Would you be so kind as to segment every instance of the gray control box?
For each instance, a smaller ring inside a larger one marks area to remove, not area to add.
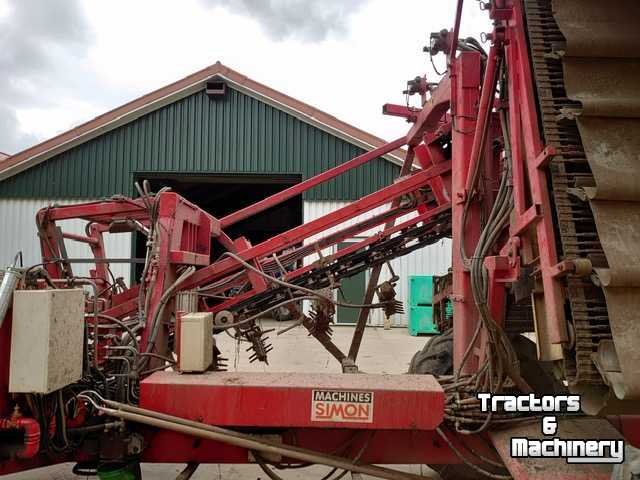
[[[50,393],[79,380],[82,375],[84,332],[84,291],[80,289],[54,289],[50,290],[15,290],[13,299],[9,389],[10,393]]]

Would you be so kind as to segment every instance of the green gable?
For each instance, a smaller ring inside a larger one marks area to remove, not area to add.
[[[132,195],[134,176],[160,172],[194,174],[276,174],[299,175],[306,179],[361,154],[364,150],[246,94],[228,86],[226,97],[211,100],[204,91],[200,91],[145,115],[133,121],[77,146],[27,170],[0,182],[0,198],[91,198],[122,194]],[[307,200],[352,200],[391,183],[399,173],[399,167],[380,158],[304,194]]]

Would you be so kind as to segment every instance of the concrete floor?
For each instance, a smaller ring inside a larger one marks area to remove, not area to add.
[[[274,331],[268,335],[275,349],[269,354],[269,365],[259,363],[249,364],[244,343],[238,348],[234,340],[223,334],[217,336],[218,346],[229,359],[229,371],[313,372],[337,373],[341,371],[339,364],[319,343],[309,336],[304,328],[297,327],[279,337]],[[362,371],[370,373],[391,373],[400,374],[406,372],[411,358],[416,351],[424,346],[429,337],[411,337],[405,328],[386,329],[369,327],[365,333],[358,360],[359,367]],[[255,465],[202,465],[191,479],[196,480],[265,480],[269,478]],[[58,466],[2,477],[7,480],[69,480],[82,478],[71,474],[71,464],[63,464]],[[142,467],[144,480],[173,480],[185,466],[176,464],[144,464]],[[296,480],[321,478],[329,471],[329,467],[315,466],[304,469],[278,472],[286,480]],[[344,351],[348,351],[354,327],[346,326],[334,326],[333,341]],[[416,474],[435,475],[433,471],[422,465],[392,466],[398,469]],[[289,323],[264,322],[263,328],[283,328]],[[349,480],[351,475],[346,475],[344,479]]]
[[[267,335],[274,348],[269,354],[269,365],[258,363],[250,364],[245,353],[246,344],[241,344],[239,350],[233,339],[226,335],[218,335],[216,340],[220,349],[229,360],[229,370],[244,371],[254,371],[324,373],[340,373],[341,369],[339,364],[316,340],[309,336],[304,327],[298,327],[281,335],[276,335],[275,331]],[[422,348],[429,337],[411,337],[406,328],[395,328],[388,330],[378,327],[368,327],[365,332],[358,357],[358,365],[362,371],[370,373],[406,373],[412,356],[418,349]],[[353,332],[353,326],[333,326],[333,342],[344,352],[348,352]],[[274,328],[278,330],[286,327],[290,322],[263,322],[264,330]]]

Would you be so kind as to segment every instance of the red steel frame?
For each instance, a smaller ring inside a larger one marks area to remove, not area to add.
[[[144,281],[154,283],[147,324],[159,308],[164,290],[176,279],[178,266],[191,265],[200,268],[178,288],[185,291],[217,282],[244,269],[235,259],[225,258],[210,263],[210,238],[258,268],[274,255],[283,257],[296,253],[310,255],[377,226],[385,225],[384,231],[323,259],[336,262],[343,256],[404,229],[450,213],[453,245],[454,359],[457,368],[478,321],[467,270],[461,257],[461,249],[472,252],[480,233],[481,204],[473,202],[464,226],[462,213],[467,199],[481,194],[491,199],[492,190],[474,191],[469,180],[484,154],[483,177],[495,181],[500,160],[491,150],[491,140],[498,136],[493,109],[498,103],[495,93],[496,65],[504,61],[509,67],[508,103],[513,167],[514,217],[497,254],[485,260],[490,275],[489,306],[499,324],[504,315],[505,283],[517,279],[522,264],[536,266],[536,280],[544,292],[534,304],[541,360],[558,359],[559,345],[567,340],[562,286],[556,274],[558,257],[555,246],[553,220],[544,168],[546,159],[554,153],[541,142],[521,1],[517,0],[493,0],[490,14],[496,23],[483,77],[479,52],[455,53],[463,1],[459,0],[448,59],[448,73],[430,93],[430,98],[418,109],[387,105],[384,112],[406,118],[412,125],[407,135],[219,220],[212,217],[172,192],[158,194],[159,251]],[[393,184],[311,222],[292,229],[253,247],[246,239],[230,239],[223,230],[237,222],[246,219],[404,145],[409,147],[407,164],[411,166],[414,156],[419,166]],[[151,224],[143,200],[119,199],[44,209],[37,214],[44,265],[52,279],[65,278],[63,239],[88,243],[96,260],[91,280],[102,287],[109,281],[103,236],[113,221],[138,221],[144,228]],[[460,462],[432,431],[378,431],[362,462],[389,463],[456,463]],[[144,453],[144,461],[165,462],[193,461],[246,463],[246,450],[205,440],[194,445],[193,439],[173,432],[146,430],[149,446]],[[322,451],[332,451],[351,434],[349,429],[324,430],[300,428],[283,432],[284,441]],[[101,295],[103,313],[123,320],[137,310],[138,284],[127,291],[113,296],[107,288]],[[244,272],[252,289],[215,306],[202,305],[203,309],[219,312],[270,288],[261,277]],[[76,217],[90,222],[86,237],[59,232],[55,222]],[[389,205],[383,213],[328,235],[324,232],[383,205]],[[0,365],[7,365],[9,320],[0,333]],[[6,369],[0,371],[0,413],[7,416]],[[463,370],[473,372],[483,354],[481,341]],[[287,280],[293,280],[315,267],[311,264],[286,273]],[[409,208],[397,209],[398,200],[405,195],[415,199]],[[169,331],[163,328],[155,343],[160,354]],[[0,473],[22,468],[25,464],[0,464]],[[452,156],[447,158],[440,139],[450,139]],[[415,216],[399,225],[393,225],[396,218],[415,211]],[[174,400],[180,404],[194,401],[189,394]],[[321,239],[301,246],[306,239],[317,234]],[[484,449],[477,438],[468,439],[478,449]],[[145,329],[140,348],[146,347],[148,333]],[[460,231],[465,230],[465,245],[461,245]],[[33,459],[31,467],[43,460]]]

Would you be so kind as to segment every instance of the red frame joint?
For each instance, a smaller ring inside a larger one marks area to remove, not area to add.
[[[414,123],[417,119],[417,115],[420,113],[421,109],[395,104],[387,103],[382,106],[382,113],[385,115],[400,117],[405,118],[409,122]]]
[[[556,156],[558,153],[556,148],[551,146],[546,146],[540,154],[536,158],[534,162],[536,168],[541,169],[546,167],[553,156]]]

